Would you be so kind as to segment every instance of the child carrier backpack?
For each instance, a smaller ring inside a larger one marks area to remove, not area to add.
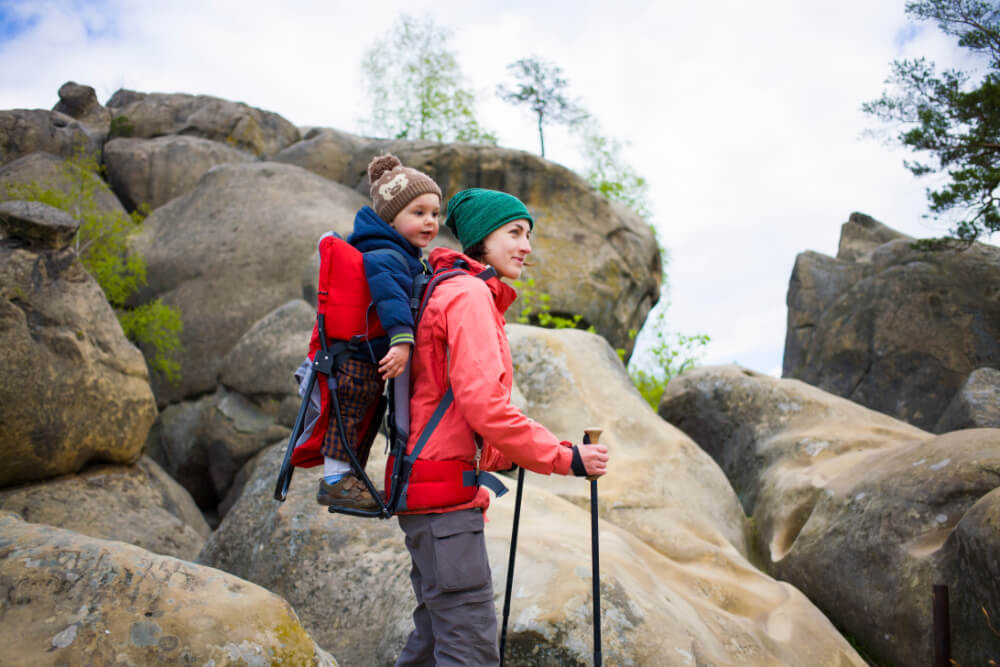
[[[310,342],[309,353],[297,371],[302,399],[278,476],[273,498],[285,501],[295,467],[312,467],[324,462],[320,448],[332,418],[342,442],[348,443],[337,396],[335,376],[338,367],[371,339],[385,334],[374,309],[363,266],[363,254],[331,231],[320,238],[319,245],[320,265],[317,294],[317,316]],[[462,462],[450,461],[442,462],[419,459],[420,452],[453,400],[450,386],[435,410],[411,453],[406,456],[406,447],[409,437],[409,362],[403,373],[388,382],[387,393],[369,408],[359,429],[359,452],[368,450],[387,412],[386,427],[389,456],[385,472],[386,496],[379,493],[364,469],[364,465],[351,446],[345,447],[352,470],[375,500],[379,508],[370,510],[330,505],[329,512],[384,519],[412,507],[446,506],[472,500],[481,485],[491,489],[499,496],[508,491],[496,476]],[[433,289],[443,281],[467,272],[454,268],[414,277],[410,305],[416,329]],[[405,257],[393,248],[368,251],[396,255],[405,271],[409,271]],[[491,267],[476,276],[485,280],[497,274]],[[481,438],[476,435],[477,450],[482,448]]]

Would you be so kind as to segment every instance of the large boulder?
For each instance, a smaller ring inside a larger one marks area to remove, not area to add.
[[[52,190],[71,197],[82,190],[93,192],[94,203],[98,212],[102,214],[119,214],[125,216],[127,212],[116,196],[98,174],[88,170],[78,168],[66,160],[44,152],[31,153],[0,167],[0,200],[18,198],[18,193],[28,189]]]
[[[132,210],[145,206],[151,210],[158,208],[170,200],[191,190],[206,171],[219,164],[252,161],[252,157],[246,153],[223,143],[194,136],[167,135],[151,139],[121,138],[112,139],[104,146],[104,159],[110,183],[126,207]]]
[[[286,601],[260,587],[217,570],[156,554],[120,542],[97,539],[66,530],[24,522],[14,514],[3,511],[0,515],[0,588],[6,591],[5,604],[0,605],[0,641],[4,646],[4,664],[49,666],[64,665],[160,664],[234,666],[282,664],[332,667],[337,663],[313,642]]]
[[[892,230],[856,213],[843,228],[841,251],[836,259],[809,251],[797,257],[787,296],[788,316],[783,376],[795,378],[926,429],[933,428],[970,373],[981,366],[1000,369],[1000,248],[976,242],[964,250],[949,249],[929,251],[915,249],[908,237],[892,238]]]
[[[300,139],[300,133],[296,127],[278,114],[252,107],[240,102],[234,102],[206,95],[146,93],[120,89],[106,103],[113,117],[113,125],[118,136],[149,138],[172,134],[191,135],[229,144],[247,151],[256,156],[271,156]]]
[[[604,658],[610,664],[691,665],[697,661],[716,664],[861,665],[865,664],[820,612],[800,592],[757,571],[745,557],[744,515],[719,469],[688,438],[655,416],[630,384],[619,359],[602,338],[580,331],[554,331],[511,325],[511,337],[517,377],[529,411],[563,437],[579,440],[583,426],[600,425],[614,454],[611,472],[599,482],[601,523],[601,596]],[[317,642],[350,664],[392,664],[409,631],[414,601],[408,578],[409,563],[400,530],[392,523],[330,514],[314,500],[318,472],[298,470],[284,504],[272,499],[283,446],[266,449],[246,467],[243,491],[198,560],[249,579],[288,598]],[[512,665],[590,664],[592,630],[588,483],[577,478],[526,476],[507,652]],[[514,493],[494,501],[488,513],[487,536],[497,608],[502,605]],[[377,446],[367,469],[377,477],[386,460]]]
[[[100,104],[93,87],[69,81],[63,84],[58,90],[59,102],[53,107],[53,111],[63,113],[78,120],[86,126],[106,136],[109,131],[111,120],[111,112]]]
[[[195,189],[154,211],[146,220],[134,248],[146,259],[148,284],[140,298],[162,297],[164,302],[180,309],[184,327],[181,338],[185,353],[181,361],[180,382],[171,384],[154,375],[154,388],[161,404],[215,391],[226,356],[253,325],[280,306],[315,290],[316,272],[307,275],[303,268],[315,257],[317,240],[326,231],[350,232],[355,212],[367,201],[356,192],[297,167],[276,163],[221,164],[203,175]]]
[[[96,538],[117,540],[135,545],[156,553],[191,561],[198,555],[211,531],[205,520],[187,492],[152,460],[144,457],[135,466],[100,465],[89,467],[80,473],[0,491],[0,509],[17,513],[26,521],[63,528]]]
[[[966,428],[1000,428],[1000,370],[993,368],[979,368],[971,373],[943,413],[934,428],[938,434]]]
[[[756,547],[763,562],[772,574],[798,587],[873,656],[889,664],[920,664],[932,652],[931,585],[948,582],[958,590],[975,591],[975,605],[1000,610],[1000,597],[992,596],[991,587],[973,588],[984,576],[964,564],[995,562],[995,540],[987,535],[990,519],[972,516],[972,508],[996,487],[1000,458],[1000,429],[972,429],[938,437],[795,380],[780,380],[733,366],[698,368],[670,381],[659,409],[660,415],[691,434],[725,469],[755,523]],[[982,623],[964,611],[952,625],[953,655],[960,664],[986,664],[990,636]],[[962,605],[972,604],[972,598],[963,598]]]
[[[64,230],[73,223],[63,212],[35,203],[19,213],[6,209],[0,216],[4,239],[0,248],[0,365],[5,370],[0,378],[0,447],[5,465],[0,466],[0,488],[75,472],[91,461],[128,463],[137,460],[157,412],[143,355],[126,338],[101,289],[83,267],[73,249],[65,245],[73,237]],[[54,226],[45,217],[57,219]],[[14,201],[3,206],[19,206]]]
[[[103,134],[90,128],[81,122],[63,113],[38,109],[15,109],[11,110],[0,110],[0,164],[5,164],[34,152],[42,151],[64,158],[72,157],[80,152],[95,159],[100,160],[101,148],[104,138]]]
[[[446,199],[459,190],[474,186],[502,190],[523,199],[538,224],[532,238],[532,264],[523,277],[535,280],[534,287],[522,290],[522,298],[512,306],[508,319],[513,322],[525,306],[533,302],[536,313],[542,304],[541,295],[548,294],[551,314],[567,316],[582,315],[581,326],[591,325],[615,347],[631,352],[634,340],[629,331],[639,329],[658,298],[662,267],[657,243],[649,225],[626,207],[602,197],[574,172],[530,153],[484,145],[364,139],[333,130],[312,131],[305,140],[283,151],[274,159],[298,165],[368,194],[367,164],[375,154],[390,151],[400,157],[403,163],[429,174],[441,187]],[[451,236],[443,226],[441,237]]]

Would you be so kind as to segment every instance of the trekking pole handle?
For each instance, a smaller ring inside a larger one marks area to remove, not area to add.
[[[599,439],[603,431],[601,428],[592,427],[584,429],[584,435],[583,444],[599,444]],[[596,480],[601,476],[588,476],[587,480]]]

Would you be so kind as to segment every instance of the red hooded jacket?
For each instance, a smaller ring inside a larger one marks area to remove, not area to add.
[[[570,474],[573,450],[563,444],[546,428],[526,416],[510,402],[513,374],[510,349],[504,329],[504,313],[517,296],[515,291],[496,277],[484,282],[476,276],[485,266],[451,249],[439,248],[432,252],[429,259],[434,271],[454,267],[456,260],[463,259],[469,264],[468,274],[444,281],[436,287],[427,304],[417,330],[411,369],[410,432],[407,453],[411,452],[424,427],[450,384],[455,398],[422,450],[419,458],[430,460],[457,460],[474,463],[476,451],[474,436],[477,432],[485,440],[479,468],[486,471],[509,469],[513,461],[533,472],[545,474]],[[486,509],[489,505],[489,493],[481,487],[472,502],[441,508],[411,508],[406,514],[447,512],[476,507]]]

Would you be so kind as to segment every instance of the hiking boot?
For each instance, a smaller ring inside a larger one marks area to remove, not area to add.
[[[363,482],[352,475],[345,475],[337,483],[329,484],[321,477],[317,494],[317,502],[322,505],[343,507],[367,510],[379,510],[379,505],[371,495]]]

